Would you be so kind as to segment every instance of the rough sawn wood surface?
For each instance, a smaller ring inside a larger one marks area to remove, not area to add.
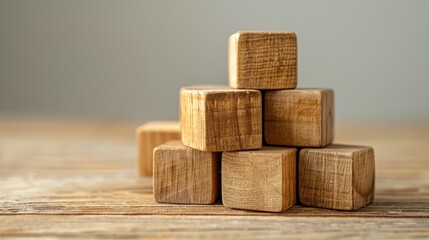
[[[218,203],[214,205],[175,205],[155,203],[152,193],[152,177],[137,177],[134,131],[138,124],[122,124],[111,122],[93,122],[2,119],[0,123],[0,238],[26,238],[30,237],[51,238],[65,237],[74,239],[79,238],[187,238],[191,237],[210,238],[302,238],[330,239],[340,237],[371,238],[429,238],[429,124],[394,125],[384,124],[360,124],[337,125],[336,143],[368,145],[374,147],[376,164],[376,186],[374,203],[357,211],[340,211],[306,207],[297,205],[282,213],[268,213],[228,209]]]

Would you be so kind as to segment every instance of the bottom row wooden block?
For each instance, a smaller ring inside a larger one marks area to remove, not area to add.
[[[265,147],[263,149],[247,151],[224,152],[222,158],[222,197],[223,203],[226,207],[251,210],[275,212],[281,212],[293,206],[296,202],[296,148],[289,148]]]
[[[372,147],[344,145],[331,145],[325,148],[308,148],[300,150],[299,163],[299,196],[301,204],[309,206],[343,210],[356,210],[370,204],[374,198],[375,171],[374,151]]]
[[[161,144],[171,140],[176,140],[181,138],[180,125],[179,121],[154,121],[143,124],[136,129],[137,160],[137,170],[139,176],[153,176],[153,152],[154,148]]]
[[[297,149],[281,147],[267,147],[257,150],[238,151],[219,153],[204,152],[186,147],[179,141],[172,141],[159,146],[154,151],[154,193],[156,202],[169,203],[200,204],[212,204],[218,196],[222,187],[222,203],[227,207],[241,209],[274,212],[282,212],[294,205],[297,199],[297,178],[299,189],[299,197],[302,204],[309,206],[343,210],[356,210],[372,202],[374,198],[374,184],[375,176],[374,153],[372,147],[337,145],[331,145],[325,148],[307,148],[301,149],[297,161]],[[220,165],[222,174],[221,187],[220,184]]]
[[[170,141],[159,146],[154,149],[154,168],[153,172],[154,182],[154,194],[156,202],[167,203],[198,204],[211,204],[216,200],[219,194],[220,186],[220,153],[205,152],[197,150],[184,146],[181,141]]]

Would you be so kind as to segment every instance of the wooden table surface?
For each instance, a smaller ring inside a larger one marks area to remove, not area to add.
[[[0,238],[26,238],[30,237],[53,238],[191,238],[234,238],[255,239],[278,238],[303,238],[330,239],[335,237],[354,238],[380,237],[387,238],[429,238],[429,124],[423,123],[391,124],[357,124],[339,125],[336,129],[336,142],[372,145],[376,153],[376,196],[373,204],[357,211],[338,211],[296,206],[283,213],[266,213],[226,209],[220,203],[208,206],[156,204],[152,195],[152,179],[136,177],[135,162],[134,129],[138,125],[96,121],[31,120],[2,119],[0,123]]]

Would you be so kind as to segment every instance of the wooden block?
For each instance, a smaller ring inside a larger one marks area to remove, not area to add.
[[[373,148],[362,146],[336,145],[331,145],[325,148],[315,149],[305,148],[300,151],[299,158],[299,194],[300,200],[303,205],[333,209],[346,210],[356,210],[365,206],[373,202],[374,196],[375,169],[374,154]]]
[[[172,140],[176,140],[181,138],[180,131],[180,123],[177,121],[154,121],[143,124],[136,129],[137,160],[137,164],[138,174],[141,176],[152,176],[153,172],[153,149],[159,145],[167,141]]]
[[[296,34],[292,32],[238,32],[230,36],[229,41],[229,83],[231,87],[238,88],[258,89],[262,90],[275,89],[292,89],[297,87],[297,41]]]
[[[251,210],[274,212],[280,212],[284,211],[292,206],[296,203],[296,154],[297,150],[293,148],[265,147],[263,149],[257,150],[229,152],[224,152],[222,158],[222,195],[223,203],[226,207]]]
[[[264,135],[266,143],[271,145],[310,147],[322,147],[332,143],[334,136],[334,94],[332,89],[297,89],[293,90],[267,91],[264,98]]]
[[[204,152],[184,146],[180,141],[170,141],[159,146],[154,149],[154,195],[156,202],[165,203],[202,204],[211,204],[216,200],[219,194],[220,186],[220,169],[221,153]]]
[[[208,151],[212,152],[262,148],[262,100],[261,93],[256,90],[248,90],[234,89],[226,87],[188,87],[181,89],[181,119],[182,141],[184,145],[203,151]]]

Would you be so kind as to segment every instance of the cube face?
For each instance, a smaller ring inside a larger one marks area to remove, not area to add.
[[[182,139],[184,145],[203,151],[217,152],[218,151],[227,151],[249,149],[256,149],[262,147],[262,101],[261,92],[254,90],[242,90],[227,88],[197,87],[190,87],[181,89],[181,105]]]
[[[353,203],[354,209],[357,209],[373,202],[374,198],[375,182],[375,158],[374,149],[370,148],[360,150],[353,153],[354,164],[353,171],[353,184],[354,182]],[[361,180],[365,178],[365,181]]]
[[[274,145],[290,146],[311,147],[322,147],[332,143],[334,136],[334,96],[332,89],[296,89],[292,90],[266,91],[264,99],[264,137],[267,144]]]
[[[180,129],[180,123],[177,121],[154,121],[143,124],[136,129],[137,157],[137,164],[138,174],[141,176],[153,176],[153,149],[159,145],[171,140],[177,140],[181,138]]]
[[[369,204],[373,201],[374,195],[375,170],[374,159],[374,152],[372,147],[340,145],[331,145],[326,148],[320,149],[301,149],[299,156],[299,197],[302,204],[315,207],[344,210],[356,210]]]
[[[179,141],[171,141],[157,147],[154,151],[154,196],[156,201],[162,203],[202,204],[211,204],[216,200],[219,194],[220,185],[220,159],[221,155],[218,153],[203,152],[186,147]]]
[[[224,152],[222,158],[222,197],[223,203],[226,207],[250,210],[274,212],[281,212],[293,206],[296,202],[296,149],[292,148],[279,148],[265,147],[259,150],[231,152]]]
[[[277,89],[292,89],[297,87],[297,41],[296,34],[292,32],[238,32],[230,36],[229,41],[229,82],[231,87],[238,88],[258,89],[262,90]]]

